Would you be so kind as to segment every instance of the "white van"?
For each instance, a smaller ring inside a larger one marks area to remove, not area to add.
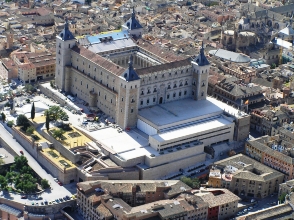
[[[67,97],[70,101],[74,102],[75,100],[75,98],[70,95],[67,96]]]

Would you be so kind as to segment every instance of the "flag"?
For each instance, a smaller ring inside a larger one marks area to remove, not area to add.
[[[246,100],[244,104],[247,105],[249,104],[249,100]]]

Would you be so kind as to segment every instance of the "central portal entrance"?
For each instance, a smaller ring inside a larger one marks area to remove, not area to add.
[[[162,104],[163,103],[163,99],[164,98],[160,97],[159,102],[159,104]]]

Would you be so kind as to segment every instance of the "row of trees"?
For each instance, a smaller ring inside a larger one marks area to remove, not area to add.
[[[22,156],[16,156],[14,159],[14,164],[10,166],[10,171],[6,172],[6,175],[0,175],[0,185],[1,189],[8,189],[8,188],[22,192],[28,193],[32,193],[37,191],[37,179],[35,178],[35,174],[34,172],[28,164],[28,161],[26,157]],[[47,180],[43,179],[41,182],[42,189],[46,189],[50,187],[50,186]]]
[[[200,188],[200,180],[197,178],[182,177],[180,180],[190,187],[194,189],[196,189]]]

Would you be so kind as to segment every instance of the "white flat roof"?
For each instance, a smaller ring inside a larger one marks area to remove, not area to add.
[[[214,104],[210,99],[204,100],[196,101],[192,99],[183,99],[176,101],[167,103],[150,107],[148,108],[140,109],[138,113],[147,123],[156,127],[159,127],[191,119],[195,118],[195,120],[211,116],[219,115],[223,113],[223,109]]]
[[[115,129],[111,127],[110,128],[106,128],[90,132],[89,134],[93,137],[97,139],[102,144],[103,144],[111,149],[117,153],[119,153],[128,152],[141,147],[144,146],[148,146],[148,139],[135,132],[132,130],[128,132],[124,131],[120,133]]]
[[[227,104],[216,99],[211,97],[207,97],[207,101],[208,101],[217,106],[221,109],[236,117],[236,118],[240,118],[246,116],[248,116],[248,114],[246,114],[246,113],[239,110]]]
[[[94,44],[88,47],[88,51],[89,50],[95,53],[99,53],[107,51],[120,49],[123,48],[127,48],[136,46],[136,44],[129,38],[125,38],[127,39],[121,39],[109,42],[103,43]]]
[[[215,119],[200,123],[189,126],[179,129],[173,130],[165,133],[153,135],[151,136],[158,141],[167,141],[171,140],[185,136],[191,135],[210,130],[219,128],[233,123],[221,117]]]

